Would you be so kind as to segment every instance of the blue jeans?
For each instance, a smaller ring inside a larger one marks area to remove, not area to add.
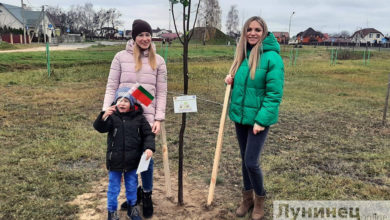
[[[151,192],[153,189],[153,172],[154,162],[152,157],[149,165],[148,170],[141,173],[142,185],[143,191],[146,192]]]
[[[117,210],[118,204],[117,198],[120,192],[121,184],[121,180],[123,172],[119,171],[109,171],[109,182],[107,194],[107,207],[108,211],[112,212]],[[126,191],[126,196],[128,204],[132,205],[132,206],[136,204],[137,198],[137,191],[138,181],[137,177],[136,170],[131,170],[133,171],[125,172],[124,175],[124,179]]]
[[[269,127],[255,135],[253,133],[253,126],[239,124],[235,123],[237,137],[240,148],[240,152],[242,160],[242,171],[244,187],[244,190],[249,190],[253,189],[258,196],[265,196],[266,193],[264,188],[263,181],[263,175],[259,164],[260,154],[265,142],[268,133]]]

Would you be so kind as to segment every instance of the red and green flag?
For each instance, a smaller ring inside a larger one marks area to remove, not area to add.
[[[147,106],[153,101],[154,97],[144,88],[140,85],[138,87],[131,95],[140,102],[144,105]]]

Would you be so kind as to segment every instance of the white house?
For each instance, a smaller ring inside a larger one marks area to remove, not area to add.
[[[52,42],[52,36],[55,36],[55,25],[49,17],[44,12],[40,11],[32,11],[28,9],[16,6],[0,3],[0,26],[3,27],[5,26],[16,29],[23,29],[23,23],[25,23],[26,28],[26,32],[31,38],[34,36],[38,36],[38,33],[45,33],[49,43]]]
[[[172,31],[164,29],[156,28],[158,29],[152,30],[152,37],[161,37],[162,34],[171,33],[172,33]]]
[[[368,43],[366,42],[373,43],[380,43],[384,37],[384,35],[379,31],[373,28],[367,28],[356,31],[352,36],[352,42],[357,43]]]

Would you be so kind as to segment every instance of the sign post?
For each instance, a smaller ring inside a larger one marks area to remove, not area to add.
[[[51,74],[50,65],[50,55],[49,44],[50,43],[46,42],[46,50],[47,66],[48,76],[49,78]]]

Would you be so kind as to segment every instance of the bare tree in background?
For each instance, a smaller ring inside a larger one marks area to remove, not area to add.
[[[193,35],[194,31],[190,32],[190,28],[191,6],[191,0],[173,0],[169,0],[171,4],[171,11],[174,24],[175,30],[179,37],[178,37],[183,46],[183,84],[184,88],[183,94],[188,94],[188,58],[189,42]],[[178,183],[178,204],[182,206],[184,204],[183,199],[183,154],[184,140],[184,136],[186,125],[186,113],[182,113],[182,122],[180,131],[179,136],[179,160]],[[180,38],[176,23],[174,9],[174,5],[179,3],[179,1],[182,6],[182,14],[183,34]],[[192,29],[194,30],[195,25],[197,18],[199,7],[201,0],[199,0],[196,11]]]
[[[235,37],[235,36],[238,32],[239,18],[239,11],[238,13],[237,5],[232,5],[228,13],[226,23],[227,34],[230,36]]]
[[[54,17],[62,24],[61,31],[63,33],[69,29],[71,33],[83,33],[87,36],[91,37],[95,37],[97,35],[97,31],[100,30],[100,36],[103,37],[104,35],[104,31],[101,31],[105,28],[108,32],[111,37],[117,32],[116,28],[122,24],[122,23],[119,19],[122,15],[119,10],[113,8],[109,9],[101,9],[98,11],[95,10],[92,3],[87,3],[83,6],[77,5],[72,5],[68,11],[66,11],[59,7],[53,7],[49,6],[47,11]]]
[[[222,11],[220,7],[219,2],[218,0],[203,0],[205,1],[201,1],[199,11],[199,18],[198,25],[202,27],[213,27],[219,29],[221,29],[221,17]]]
[[[344,38],[350,38],[350,33],[348,31],[344,30],[340,32],[340,36]]]
[[[110,14],[109,10],[104,9],[100,9],[96,14],[96,20],[98,27],[98,28],[100,31],[100,37],[103,37],[104,32],[102,31],[105,26],[107,25],[110,20]]]
[[[112,35],[113,36],[117,31],[116,27],[120,25],[122,25],[122,23],[119,19],[122,15],[118,10],[114,8],[111,8],[108,10],[109,22],[112,28],[113,32],[111,33]]]
[[[338,33],[335,33],[331,34],[331,37],[339,37],[343,38],[347,39],[345,38],[350,38],[350,35],[348,31],[344,30]]]
[[[66,11],[65,11],[61,8],[57,6],[58,7],[53,7],[49,6],[46,10],[46,11],[49,15],[54,17],[57,21],[61,23],[62,25],[60,28],[60,29],[62,33],[66,32],[68,25],[69,21],[67,18],[67,16]]]
[[[87,3],[82,7],[80,8],[83,9],[79,11],[79,17],[81,25],[80,31],[81,31],[87,36],[91,37],[96,36],[97,23],[96,18],[96,13],[94,9],[93,8],[93,4],[91,3]]]
[[[204,46],[206,41],[214,38],[216,32],[215,28],[221,30],[221,17],[222,11],[220,7],[219,2],[218,0],[203,0],[205,1],[201,1],[199,11],[199,17],[198,26],[201,27],[206,27],[204,28],[203,39]]]

